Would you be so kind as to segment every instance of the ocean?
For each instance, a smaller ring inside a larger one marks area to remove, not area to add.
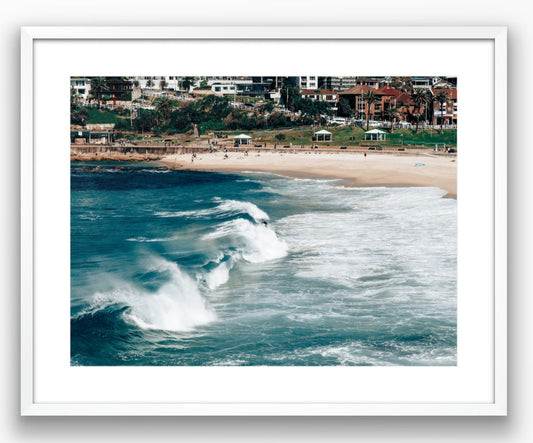
[[[110,366],[122,365],[313,366],[359,365],[376,366],[455,366],[457,362],[457,201],[443,197],[445,192],[437,188],[397,187],[348,187],[340,180],[297,179],[256,172],[225,173],[169,170],[152,163],[101,162],[93,163],[74,162],[71,166],[71,365]]]

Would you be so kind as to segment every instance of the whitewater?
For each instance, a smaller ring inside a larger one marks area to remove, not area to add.
[[[445,192],[437,188],[346,187],[341,180],[296,179],[261,173],[225,173],[164,170],[153,164],[99,163],[73,163],[71,169],[71,365],[256,365],[283,366],[356,365],[391,366],[454,366],[457,362],[457,287],[456,200],[443,198]]]

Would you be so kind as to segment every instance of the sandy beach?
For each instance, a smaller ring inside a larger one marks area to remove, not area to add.
[[[447,197],[456,198],[457,192],[457,164],[454,157],[437,156],[429,154],[411,155],[406,154],[398,155],[375,153],[341,153],[311,152],[305,153],[271,152],[250,152],[248,156],[238,152],[229,152],[226,159],[223,152],[197,154],[192,162],[192,154],[178,154],[165,157],[161,162],[171,168],[178,168],[186,170],[223,171],[259,171],[300,178],[343,178],[349,186],[412,186],[437,187],[447,191]]]

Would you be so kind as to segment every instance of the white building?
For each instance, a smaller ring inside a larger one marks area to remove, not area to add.
[[[159,90],[163,89],[162,86],[167,90],[178,91],[180,90],[181,81],[184,77],[176,76],[138,76],[136,77],[131,77],[131,80],[139,82],[139,87],[144,90]]]
[[[299,79],[299,86],[300,90],[309,89],[318,89],[318,76],[300,76]]]
[[[71,86],[74,90],[76,95],[77,95],[83,100],[87,100],[89,95],[90,90],[91,88],[89,79],[85,77],[71,77],[70,82]]]
[[[215,83],[211,85],[211,90],[216,94],[224,95],[228,94],[229,95],[233,95],[237,93],[237,85],[235,84],[229,84]]]

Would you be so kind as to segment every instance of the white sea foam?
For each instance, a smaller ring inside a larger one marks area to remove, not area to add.
[[[150,292],[131,285],[124,285],[120,288],[108,293],[98,293],[93,296],[91,311],[113,304],[123,304],[129,307],[123,315],[125,319],[144,329],[154,329],[174,331],[189,331],[199,326],[209,323],[215,319],[215,314],[206,304],[195,281],[181,270],[176,264],[162,259],[155,259],[153,270],[169,275],[169,280],[154,292]]]
[[[250,202],[245,201],[229,200],[223,200],[219,205],[217,209],[222,212],[237,213],[246,213],[252,217],[256,222],[263,220],[268,220],[269,216],[265,212],[260,209],[254,204]]]
[[[231,267],[230,262],[223,262],[208,273],[203,277],[209,289],[215,289],[227,282],[229,279],[229,274]]]
[[[126,241],[135,242],[139,242],[143,243],[148,242],[163,242],[175,240],[179,239],[179,237],[175,236],[174,237],[156,238],[139,237],[126,239]]]
[[[244,260],[253,263],[259,263],[280,258],[287,255],[288,247],[285,241],[279,239],[273,230],[261,224],[257,225],[245,219],[235,219],[219,225],[216,230],[202,237],[203,240],[212,240],[224,238],[230,239],[232,246],[236,247]]]

